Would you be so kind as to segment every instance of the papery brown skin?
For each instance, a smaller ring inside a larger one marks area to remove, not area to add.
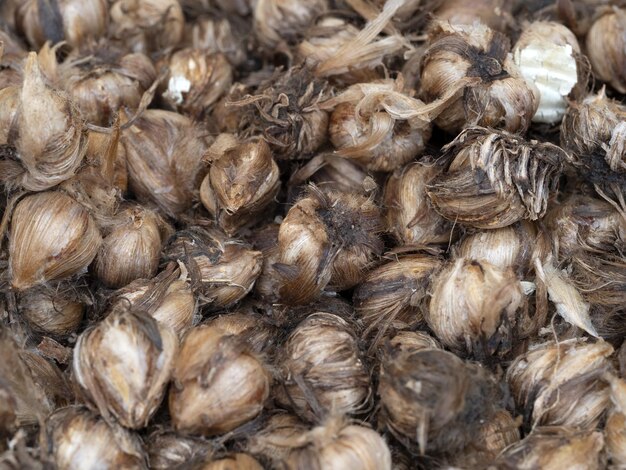
[[[21,199],[13,211],[9,236],[9,245],[11,284],[16,290],[22,290],[51,281],[63,279],[84,271],[96,255],[102,241],[99,231],[91,215],[79,204],[64,193],[52,191],[34,194]]]
[[[432,207],[426,191],[429,183],[443,170],[439,167],[432,164],[412,163],[394,172],[386,181],[383,196],[387,229],[401,245],[421,245],[449,243],[453,236],[452,223],[441,217]]]
[[[222,458],[218,458],[197,467],[197,470],[263,470],[264,467],[254,458],[249,455],[242,453],[236,453]]]
[[[436,349],[407,350],[394,346],[383,353],[378,391],[381,405],[381,422],[406,447],[423,455],[446,453],[453,455],[472,442],[481,425],[493,416],[498,399],[497,384],[495,378],[478,364],[463,361],[450,352]]]
[[[279,411],[268,418],[261,429],[248,437],[245,447],[246,451],[254,455],[262,457],[276,466],[282,465],[287,458],[294,444],[309,430],[309,426],[307,425],[296,416],[288,413]]]
[[[626,10],[616,7],[598,18],[591,26],[586,37],[587,53],[595,74],[601,80],[608,83],[620,93],[626,93],[626,73],[625,69],[626,61]]]
[[[258,0],[254,8],[253,17],[254,30],[257,38],[263,46],[271,50],[280,43],[293,41],[320,15],[328,9],[328,0],[295,1],[285,0]]]
[[[139,278],[149,278],[155,275],[159,265],[162,243],[160,225],[165,224],[156,213],[139,205],[129,205],[119,211],[108,230],[93,265],[93,271],[96,277],[107,286],[111,288],[120,288]]]
[[[45,394],[48,399],[55,409],[71,404],[74,400],[74,394],[71,390],[69,382],[67,378],[55,363],[34,350],[20,350],[20,357],[29,370],[34,382]]]
[[[222,18],[211,16],[201,16],[192,23],[186,27],[184,44],[197,49],[202,49],[209,53],[220,53],[224,55],[233,66],[238,66],[243,64],[246,59],[247,54],[245,45],[245,41],[248,31],[246,30],[247,23],[240,24],[234,17]]]
[[[156,430],[146,438],[148,459],[151,469],[158,470],[166,470],[194,462],[204,460],[210,450],[208,442],[203,439],[186,436],[182,436],[172,431]]]
[[[252,237],[248,239],[255,249],[262,253],[263,260],[261,272],[255,283],[254,290],[255,295],[268,302],[275,303],[279,301],[279,287],[281,280],[279,274],[274,270],[273,266],[279,259],[278,236],[280,224],[273,222],[263,227],[260,227],[252,233]]]
[[[88,405],[107,419],[113,418],[126,427],[133,429],[144,428],[161,403],[178,353],[178,340],[174,331],[154,319],[146,313],[138,312],[131,312],[121,309],[110,312],[104,320],[82,333],[75,346],[72,368],[75,381]]]
[[[427,295],[430,289],[431,279],[442,266],[442,261],[437,257],[421,254],[402,256],[387,262],[369,272],[361,283],[356,288],[353,295],[353,301],[357,314],[362,320],[366,328],[364,334],[375,334],[375,343],[379,341],[389,328],[394,328],[400,330],[415,327],[424,322],[423,313]]]
[[[133,52],[151,53],[178,45],[182,39],[184,27],[184,18],[181,6],[177,0],[118,0],[111,4],[110,13],[110,25],[109,32],[113,37],[124,41]]]
[[[282,406],[293,409],[298,415],[312,422],[321,419],[332,413],[345,414],[357,414],[369,405],[371,397],[370,378],[359,348],[355,332],[345,320],[333,314],[318,312],[309,316],[296,327],[292,332],[279,352],[277,362],[282,380],[282,385],[275,390],[276,399]]]
[[[614,350],[609,344],[602,341],[595,343],[585,343],[582,339],[558,344],[551,342],[545,343],[516,358],[507,371],[507,379],[519,410],[523,410],[529,424],[533,426],[541,425],[574,427],[578,429],[591,431],[595,428],[609,406],[610,400],[610,391],[609,386],[603,376],[613,369],[608,359]]]
[[[86,160],[96,162],[100,176],[105,178],[113,187],[123,194],[127,192],[128,188],[128,176],[126,150],[125,146],[121,144],[119,139],[120,135],[113,133],[109,135],[95,132],[89,132]]]
[[[0,90],[0,144],[3,149],[3,153],[11,151],[12,154],[16,153],[14,147],[10,148],[8,146],[10,131],[17,128],[17,119],[20,100],[20,86],[9,86]],[[3,177],[1,181],[5,182],[5,177]]]
[[[197,434],[207,436],[219,435],[232,430],[257,416],[262,410],[270,390],[270,376],[262,362],[251,353],[247,352],[243,341],[235,336],[225,334],[223,330],[205,325],[193,329],[186,335],[174,368],[173,383],[169,393],[169,410],[173,424],[177,431],[187,434]]]
[[[71,406],[57,410],[47,420],[45,426],[45,442],[50,450],[51,456],[58,470],[77,470],[85,468],[86,464],[92,465],[97,463],[105,468],[115,468],[127,470],[136,469],[148,469],[146,457],[139,437],[116,423],[109,423],[83,406]]]
[[[423,331],[400,331],[389,337],[389,346],[397,350],[408,353],[429,349],[443,349],[438,340]]]
[[[436,20],[448,22],[453,25],[471,25],[478,21],[497,31],[505,32],[507,28],[514,18],[511,15],[511,4],[505,0],[474,0],[470,1],[460,0],[444,0],[440,6],[434,11],[433,15]]]
[[[217,316],[210,319],[203,324],[222,330],[225,334],[238,336],[247,342],[252,351],[259,354],[266,352],[276,343],[277,330],[261,316],[242,311],[243,312],[235,312]]]
[[[17,425],[15,410],[17,406],[16,400],[11,394],[9,390],[3,387],[0,387],[0,437],[3,441],[0,445],[0,452],[4,452],[6,448],[4,441],[9,439],[15,432]]]
[[[70,47],[76,48],[92,40],[96,40],[105,35],[108,24],[108,5],[106,0],[55,0],[48,2],[42,2],[35,0],[28,0],[21,3],[16,12],[16,25],[19,31],[25,36],[32,47],[36,49],[42,47],[47,40],[54,44],[65,40]]]
[[[140,202],[156,204],[166,215],[175,218],[191,206],[193,194],[199,183],[198,179],[202,177],[201,171],[201,158],[207,148],[200,132],[188,118],[173,112],[152,109],[146,111],[137,119],[132,127],[123,133],[122,142],[126,150],[130,189]]]

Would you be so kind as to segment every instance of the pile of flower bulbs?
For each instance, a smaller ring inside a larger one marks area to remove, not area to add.
[[[0,12],[0,469],[367,469],[617,469],[626,466],[626,104],[626,2],[603,0],[514,1],[500,0],[4,0]]]

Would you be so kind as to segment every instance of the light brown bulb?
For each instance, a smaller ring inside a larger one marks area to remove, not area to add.
[[[158,268],[161,253],[162,243],[160,228],[165,222],[154,212],[139,205],[130,205],[120,210],[111,224],[95,259],[93,269],[96,278],[109,287],[114,288],[122,287],[139,278],[149,278],[154,276]]]
[[[387,262],[369,272],[361,284],[356,287],[353,296],[353,300],[356,311],[366,327],[365,334],[375,334],[377,343],[389,328],[404,329],[416,327],[424,321],[423,312],[426,307],[426,298],[430,288],[431,279],[442,266],[442,261],[434,256],[416,254],[402,256]]]
[[[13,211],[9,236],[9,246],[11,282],[14,288],[22,290],[51,281],[63,279],[85,271],[98,252],[102,239],[94,221],[86,209],[64,193],[52,191],[30,195],[20,200]]]
[[[292,409],[300,416],[312,422],[322,419],[330,414],[355,414],[367,407],[371,398],[370,377],[358,346],[356,334],[347,322],[333,314],[318,312],[309,316],[292,331],[280,352],[277,360],[283,384],[276,390],[276,399],[281,405]]]
[[[87,466],[99,466],[103,468],[115,468],[123,470],[143,470],[148,468],[144,451],[139,437],[115,423],[108,422],[82,406],[70,406],[56,411],[47,419],[45,427],[45,439],[56,467],[60,470],[76,470],[83,469]]]
[[[568,342],[558,343],[545,343],[520,356],[512,363],[507,372],[507,380],[519,409],[528,410],[529,425],[564,426],[587,430],[594,430],[610,403],[610,388],[603,376],[612,369],[608,358],[613,352],[613,348],[606,342],[587,343],[583,340],[573,340]]]
[[[204,439],[178,435],[174,432],[157,429],[148,436],[146,440],[146,444],[150,468],[154,470],[168,470],[182,466],[190,463],[204,460],[206,455],[210,452],[210,445]]]
[[[276,341],[277,331],[269,322],[259,315],[242,311],[217,316],[208,320],[205,324],[213,328],[217,328],[223,331],[225,334],[238,336],[247,342],[252,351],[260,354],[265,352],[274,345]]]
[[[491,229],[505,227],[523,219],[537,220],[545,215],[551,193],[555,191],[564,165],[572,160],[571,156],[556,145],[525,140],[513,134],[476,127],[466,129],[452,142],[444,148],[444,158],[451,162],[445,173],[435,178],[428,187],[428,194],[434,207],[442,216],[451,221],[473,227]]]
[[[427,195],[427,185],[442,172],[442,168],[432,164],[412,163],[398,170],[389,176],[385,184],[383,199],[387,228],[401,245],[421,245],[449,243],[453,236],[452,229],[452,223],[441,217],[432,207],[430,200]]]
[[[464,0],[444,0],[436,9],[433,14],[434,18],[439,21],[447,22],[453,25],[472,25],[477,22],[482,23],[491,28],[498,31],[504,32],[513,18],[511,15],[511,4],[505,0],[473,0],[469,2]]]
[[[100,181],[107,182],[102,186],[106,189],[113,187],[123,194],[127,193],[128,187],[128,176],[126,150],[125,146],[121,144],[119,139],[120,135],[115,133],[109,134],[100,133],[91,131],[88,135],[88,145],[87,149],[86,160],[93,162],[94,173],[99,177]],[[113,206],[117,206],[117,202]]]
[[[217,458],[197,467],[197,470],[263,470],[264,467],[255,459],[249,455],[242,453],[236,453],[222,458]]]
[[[200,188],[200,198],[204,206],[217,220],[221,228],[231,235],[237,232],[240,228],[258,221],[265,212],[266,207],[274,200],[280,188],[280,174],[278,166],[274,160],[268,145],[261,139],[240,144],[234,136],[223,133],[209,149],[206,157],[211,163],[211,167]]]
[[[35,0],[22,1],[16,12],[16,26],[27,39],[31,46],[36,49],[40,48],[47,40],[54,44],[64,41],[74,49],[90,41],[96,40],[105,35],[108,24],[108,5],[106,0],[55,0],[48,2],[42,2]]]
[[[263,46],[271,50],[282,42],[289,42],[298,38],[317,17],[328,9],[328,0],[295,1],[285,0],[258,0],[254,9],[253,18],[254,30],[257,38]]]
[[[154,203],[165,213],[172,217],[177,217],[192,205],[193,194],[199,183],[202,156],[207,148],[198,130],[190,119],[173,112],[153,109],[145,111],[122,136],[122,143],[126,149],[130,189],[141,202]]]
[[[3,152],[9,152],[8,141],[9,143],[9,135],[12,128],[16,128],[17,124],[17,119],[20,102],[20,86],[9,86],[0,90],[0,143],[3,147]],[[4,175],[0,177],[2,182],[6,184],[10,182],[9,178]],[[17,158],[16,151],[14,145],[10,152],[16,160]]]
[[[420,331],[399,331],[389,339],[389,346],[396,350],[406,352],[406,353],[429,349],[442,349],[441,345],[435,338],[424,332]]]
[[[168,327],[158,323],[146,313],[136,313],[119,309],[111,312],[104,320],[82,333],[75,346],[73,360],[73,372],[75,381],[88,405],[108,419],[114,418],[123,426],[133,429],[144,428],[161,403],[178,353],[178,341],[174,332]]]
[[[279,257],[278,240],[278,236],[280,224],[273,222],[254,231],[248,239],[254,248],[262,253],[263,260],[261,272],[255,283],[254,289],[254,293],[263,300],[272,303],[277,303],[279,300],[279,292],[280,276],[273,267],[274,263],[278,262]]]
[[[223,434],[249,421],[261,412],[270,392],[270,377],[263,364],[243,347],[244,342],[235,336],[225,334],[223,330],[206,326],[200,326],[191,330],[185,337],[174,369],[173,382],[169,395],[169,410],[174,427],[181,432],[209,436]]]
[[[146,53],[157,52],[163,49],[173,48],[182,40],[184,27],[184,17],[182,9],[178,0],[117,0],[110,6],[110,25],[109,32],[113,37],[122,41],[133,51]]]
[[[246,37],[249,32],[245,30],[247,23],[241,23],[232,17],[227,18],[223,18],[212,16],[201,16],[192,23],[187,25],[185,32],[185,44],[194,48],[204,50],[208,53],[220,53],[224,55],[233,66],[238,66],[243,64],[247,57],[245,42]]]
[[[61,407],[71,404],[74,400],[74,394],[71,390],[70,385],[66,377],[56,363],[51,360],[47,359],[36,350],[20,350],[19,356],[28,368],[35,384],[43,390],[46,396],[55,409]]]
[[[300,437],[304,435],[308,430],[308,426],[296,416],[288,413],[279,411],[268,418],[261,429],[248,437],[245,447],[246,451],[254,455],[262,457],[267,461],[271,462],[275,467],[279,467],[286,459],[294,443],[297,443]]]
[[[452,89],[459,89],[459,93],[450,101],[434,122],[439,126],[450,133],[456,133],[468,126],[476,125],[504,129],[511,132],[524,132],[529,126],[538,106],[540,96],[536,87],[524,79],[509,53],[510,44],[507,37],[479,23],[471,25],[452,25],[441,23],[431,33],[432,38],[421,63],[421,98],[428,103],[440,98]]]
[[[262,253],[253,250],[246,244],[238,240],[230,238],[216,228],[193,226],[187,229],[177,232],[171,240],[164,253],[165,259],[182,262],[190,274],[194,289],[199,296],[202,303],[212,310],[224,309],[243,299],[252,289],[262,267]]]
[[[587,53],[595,74],[601,80],[608,83],[620,93],[626,93],[626,72],[625,68],[626,60],[626,10],[614,7],[594,21],[586,36],[586,43]]]

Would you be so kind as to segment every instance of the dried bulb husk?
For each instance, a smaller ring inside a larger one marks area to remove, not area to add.
[[[153,277],[158,269],[162,245],[160,226],[166,223],[156,213],[139,205],[132,204],[120,210],[111,224],[93,264],[93,271],[97,279],[110,288],[120,288],[137,279]]]
[[[101,182],[106,181],[106,185],[99,186],[110,192],[111,186],[122,194],[126,193],[128,189],[128,176],[126,150],[125,146],[121,144],[119,139],[120,135],[115,132],[110,135],[91,131],[88,135],[88,144],[86,156],[87,161],[93,162],[92,167],[100,179]],[[117,207],[118,200],[116,199],[112,207]],[[98,190],[99,185],[95,185],[95,190]],[[113,212],[111,209],[111,216]]]
[[[366,326],[365,334],[375,333],[377,342],[390,327],[400,330],[416,327],[424,321],[423,312],[432,277],[442,266],[442,262],[439,258],[423,254],[413,254],[399,257],[385,263],[369,272],[363,281],[356,288],[353,295],[353,301],[357,314]]]
[[[582,431],[566,427],[537,427],[526,437],[518,443],[509,447],[502,452],[495,463],[494,468],[505,470],[529,470],[533,469],[552,470],[567,470],[574,469],[599,470],[604,467],[601,452],[604,446],[603,436],[601,432]]]
[[[190,46],[196,49],[202,49],[210,53],[220,53],[224,55],[233,66],[239,66],[243,64],[247,57],[245,42],[246,37],[249,33],[247,23],[239,23],[236,18],[231,17],[227,18],[222,18],[214,16],[202,16],[197,19],[186,28],[185,35],[185,43]]]
[[[86,209],[69,196],[60,192],[52,191],[30,195],[20,200],[13,211],[9,236],[9,246],[11,283],[14,288],[22,290],[51,281],[63,279],[84,271],[96,255],[102,241],[98,228],[93,219]]]
[[[201,118],[216,101],[230,88],[232,81],[232,67],[223,54],[195,48],[184,48],[173,53],[167,62],[169,72],[166,79],[166,88],[162,95],[166,104],[173,109],[196,118]]]
[[[209,149],[206,157],[211,163],[210,170],[200,186],[200,199],[207,210],[217,219],[219,226],[232,236],[242,227],[256,222],[276,196],[280,188],[280,172],[268,145],[261,139],[254,141],[239,143],[235,137],[229,134],[221,134]]]
[[[433,281],[431,301],[425,319],[429,326],[444,345],[455,351],[465,351],[479,355],[503,354],[508,352],[516,338],[521,321],[520,312],[524,305],[524,294],[519,280],[511,267],[501,268],[486,261],[467,258],[457,258],[441,271]]]
[[[276,341],[277,331],[272,325],[261,316],[242,311],[217,316],[210,319],[205,324],[213,328],[217,328],[223,331],[225,334],[238,336],[246,341],[253,352],[260,354],[265,352],[273,346]]]
[[[241,241],[230,238],[217,229],[208,227],[193,226],[175,234],[165,252],[165,258],[174,261],[181,261],[186,267],[190,274],[194,291],[198,295],[201,302],[207,304],[207,308],[214,310],[222,309],[231,306],[245,297],[252,289],[257,278],[261,271],[263,259],[261,252],[253,250],[246,244]]]
[[[568,106],[568,99],[580,93],[586,84],[585,66],[576,37],[568,28],[556,22],[544,21],[538,21],[530,24],[523,31],[513,49],[514,60],[522,75],[536,86],[540,94],[539,104],[536,112],[532,119],[535,122],[552,124],[560,122]]]
[[[191,206],[194,191],[199,183],[202,156],[207,148],[200,132],[189,118],[173,112],[155,109],[145,111],[122,136],[122,142],[126,150],[130,189],[141,202],[154,203],[166,214],[172,217],[177,217]]]
[[[281,300],[289,305],[298,305],[305,304],[319,297],[326,286],[339,290],[347,289],[361,282],[365,275],[366,270],[377,256],[382,252],[383,244],[378,235],[382,222],[379,209],[371,199],[357,193],[345,193],[311,185],[305,195],[290,210],[281,224],[278,237],[279,249],[279,262],[272,265],[282,278],[279,291]]]
[[[328,129],[330,140],[340,156],[353,159],[372,171],[393,171],[412,160],[423,152],[431,134],[431,126],[427,108],[421,101],[403,93],[404,81],[400,78],[381,80],[370,83],[353,85],[341,94],[325,102],[323,108],[333,110]]]
[[[73,367],[74,379],[88,405],[99,412],[106,419],[114,418],[125,427],[136,429],[144,427],[160,405],[172,373],[173,365],[178,353],[178,341],[174,332],[168,327],[159,323],[146,313],[131,312],[120,309],[111,312],[98,324],[82,333],[76,344],[73,359]]]
[[[532,426],[542,425],[567,426],[587,430],[594,430],[610,403],[610,388],[603,376],[612,369],[609,359],[614,350],[609,344],[601,341],[597,343],[587,343],[582,340],[573,340],[568,342],[557,343],[551,342],[540,345],[519,357],[512,363],[507,372],[507,379],[518,407],[526,411],[526,415]]]
[[[182,40],[185,20],[182,9],[178,0],[118,0],[111,4],[110,13],[110,24],[109,33],[113,38],[123,41],[132,51],[145,53],[158,52],[164,49],[175,47]]]
[[[197,470],[263,470],[264,467],[255,459],[248,454],[240,453],[235,453],[226,457],[218,458],[197,467]]]
[[[33,48],[40,48],[47,40],[54,44],[63,41],[74,49],[90,41],[97,40],[106,34],[109,16],[107,0],[55,0],[48,2],[43,2],[36,0],[25,0],[19,5],[15,17],[17,29],[24,35]]]
[[[45,358],[39,353],[33,350],[21,350],[20,356],[22,360],[27,366],[30,371],[35,384],[43,391],[48,399],[53,405],[54,409],[68,405],[72,403],[74,399],[74,395],[66,378],[55,363]]]
[[[428,194],[435,209],[446,219],[472,227],[491,229],[505,227],[523,219],[537,220],[545,215],[551,193],[556,189],[564,164],[571,161],[571,157],[556,145],[525,140],[512,134],[473,127],[465,130],[452,142],[444,148],[444,158],[451,162],[445,173],[435,178],[429,186]]]
[[[444,0],[442,4],[434,10],[433,16],[436,20],[447,22],[453,25],[472,25],[478,21],[495,30],[505,32],[505,31],[513,19],[510,12],[511,8],[511,4],[505,0],[473,0],[469,2],[465,0]]]
[[[622,379],[612,376],[609,379],[611,386],[611,392],[612,408],[609,413],[604,430],[604,436],[607,456],[609,457],[612,465],[610,468],[622,468],[626,463],[626,414],[626,382]]]
[[[443,349],[439,341],[425,332],[419,331],[399,331],[390,338],[388,342],[389,346],[396,350],[408,353],[429,349]]]
[[[174,427],[180,432],[210,436],[226,433],[247,422],[259,414],[269,396],[270,386],[270,377],[262,362],[245,349],[245,341],[235,336],[226,334],[222,329],[205,326],[200,326],[191,330],[185,337],[174,369],[173,382],[169,395],[169,410]]]
[[[453,236],[452,229],[452,223],[441,217],[432,207],[430,200],[427,195],[427,186],[442,172],[442,168],[435,165],[416,162],[397,170],[386,180],[383,196],[387,229],[401,245],[423,245],[449,243]]]
[[[18,111],[20,104],[20,86],[9,86],[5,88],[0,88],[0,148],[2,152],[3,161],[6,157],[17,159],[16,150],[14,146],[14,142],[8,143],[10,137],[13,138],[11,129],[17,129],[17,121]],[[10,181],[9,178],[3,175],[0,180],[4,184]],[[1,162],[3,170],[6,164]],[[15,170],[19,175],[19,170]]]
[[[45,429],[45,438],[52,458],[56,467],[60,470],[75,470],[84,469],[86,465],[96,465],[100,468],[112,468],[128,470],[135,469],[148,469],[146,457],[139,437],[117,424],[108,422],[82,406],[71,406],[57,410],[47,419]]]
[[[17,406],[17,402],[9,390],[4,385],[0,387],[0,440],[0,452],[4,452],[6,449],[5,441],[9,439],[15,433],[17,426],[17,420],[15,412]]]
[[[202,461],[210,451],[209,443],[203,439],[179,435],[170,431],[156,430],[147,437],[147,446],[148,460],[150,464],[150,468],[154,470],[169,470],[173,468],[178,468],[196,461]]]
[[[274,467],[279,467],[286,459],[291,449],[290,443],[295,441],[309,430],[307,425],[296,416],[285,412],[279,412],[270,416],[259,431],[249,436],[244,449],[254,455],[259,456],[272,463]]]
[[[319,312],[309,316],[292,331],[279,353],[277,360],[283,385],[276,390],[276,399],[281,405],[294,410],[299,416],[314,422],[325,417],[329,414],[354,414],[364,410],[370,403],[371,398],[370,379],[368,369],[362,359],[355,332],[347,322],[337,315]]]
[[[18,310],[21,315],[35,332],[59,338],[64,338],[76,332],[83,318],[85,307],[91,303],[87,289],[78,284],[58,282],[44,284],[21,292],[18,296]]]
[[[388,348],[382,355],[378,393],[380,397],[381,411],[380,420],[398,440],[411,450],[419,450],[420,454],[456,453],[472,442],[481,425],[493,416],[498,397],[496,380],[478,364],[465,362],[450,352],[434,349],[408,350],[397,346]]]
[[[316,18],[327,10],[329,6],[327,0],[312,0],[302,1],[280,0],[258,0],[254,9],[253,16],[254,33],[261,44],[270,51],[283,42],[293,42],[307,27],[313,23]]]
[[[254,248],[262,253],[263,260],[261,272],[256,280],[254,288],[254,293],[263,300],[271,303],[275,303],[279,301],[279,294],[280,276],[273,267],[274,263],[278,262],[280,253],[278,247],[278,236],[280,224],[273,222],[254,231],[249,239]]]
[[[421,66],[421,98],[428,103],[440,98],[452,88],[460,90],[456,96],[439,115],[435,121],[438,126],[449,132],[456,133],[468,126],[475,125],[502,129],[512,132],[524,132],[529,126],[538,106],[540,95],[536,87],[524,79],[509,52],[510,45],[507,37],[480,23],[456,26],[443,23],[439,23],[438,27],[433,29],[430,44],[424,55]]]
[[[614,7],[613,9],[608,9],[605,14],[596,19],[587,33],[586,42],[587,53],[595,74],[601,80],[608,83],[620,93],[626,93],[626,9]]]

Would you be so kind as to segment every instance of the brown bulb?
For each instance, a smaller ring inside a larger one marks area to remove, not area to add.
[[[452,223],[441,217],[432,207],[430,200],[427,195],[427,185],[442,172],[442,168],[433,164],[413,163],[397,170],[389,177],[385,184],[383,199],[387,228],[401,245],[423,245],[449,243],[453,236],[452,229]]]
[[[434,179],[429,186],[428,193],[435,210],[448,220],[473,227],[492,229],[504,227],[523,219],[537,220],[545,215],[551,193],[555,191],[565,163],[571,162],[571,157],[556,145],[525,140],[515,135],[478,127],[467,128],[452,142],[445,147],[444,158],[451,162],[446,172]]]
[[[247,23],[241,23],[232,17],[226,18],[222,18],[215,16],[201,16],[192,23],[187,25],[185,32],[185,44],[194,48],[204,50],[208,53],[220,53],[224,55],[233,66],[240,66],[246,59],[247,55],[245,43],[246,36],[250,33],[246,29]],[[249,0],[242,0],[244,4]]]
[[[184,20],[183,12],[178,0],[118,0],[112,3],[110,14],[111,22],[109,32],[116,39],[123,41],[132,51],[146,53],[157,52],[163,49],[175,47],[183,38]]]
[[[370,379],[368,369],[362,359],[355,332],[347,322],[336,315],[321,312],[310,315],[292,331],[279,353],[278,365],[282,379],[282,386],[276,390],[276,399],[283,406],[293,409],[298,415],[312,422],[322,419],[329,414],[357,414],[369,405],[371,398]]]
[[[178,341],[174,332],[168,327],[158,323],[146,313],[134,313],[120,309],[113,311],[101,322],[83,332],[76,343],[73,359],[73,372],[75,381],[89,406],[96,410],[107,419],[115,418],[123,426],[133,429],[144,428],[161,403],[171,376],[173,365],[178,353]]]
[[[448,103],[435,121],[438,126],[451,133],[456,133],[468,126],[476,125],[504,129],[511,132],[524,132],[529,126],[538,106],[540,96],[536,87],[524,79],[509,53],[510,45],[507,37],[479,23],[471,25],[454,25],[440,23],[431,33],[431,40],[421,64],[421,97],[428,103],[440,98],[452,89],[460,91]]]
[[[433,349],[442,349],[441,344],[433,337],[422,331],[399,331],[389,339],[389,346],[396,350],[408,353],[422,350]]]
[[[327,0],[292,1],[288,0],[257,0],[253,15],[254,30],[257,38],[263,46],[271,50],[281,43],[294,41],[317,17],[328,9],[328,4]]]
[[[212,459],[212,460],[198,467],[198,470],[263,470],[264,467],[255,459],[249,455],[242,453],[236,453],[225,457]]]
[[[193,226],[187,229],[177,232],[171,240],[164,254],[166,259],[173,261],[181,261],[190,274],[194,290],[199,296],[202,303],[207,304],[208,309],[217,310],[231,306],[245,297],[252,289],[262,267],[262,253],[252,250],[249,246],[238,240],[230,238],[216,228]]]
[[[112,188],[123,194],[127,192],[128,188],[128,176],[126,150],[124,146],[120,143],[119,134],[115,132],[110,134],[99,133],[91,131],[88,135],[88,145],[86,159],[92,163],[93,172],[95,173],[100,181],[101,185],[93,185],[93,189],[97,191],[100,187],[109,190]],[[117,207],[118,202],[117,198],[112,206]],[[115,211],[111,209],[111,214]]]
[[[354,292],[353,300],[356,311],[366,327],[365,334],[374,333],[377,343],[389,328],[404,329],[416,327],[424,321],[423,313],[426,306],[426,298],[430,288],[431,279],[442,266],[442,261],[434,256],[417,254],[403,256],[385,263],[369,272],[361,284],[357,286]]]
[[[626,72],[625,68],[626,58],[626,10],[616,7],[609,9],[593,23],[586,37],[587,54],[593,67],[593,71],[600,80],[608,83],[620,93],[626,93]]]
[[[206,148],[199,131],[190,119],[173,112],[153,109],[145,111],[122,136],[122,142],[126,149],[130,189],[141,202],[156,204],[163,212],[172,217],[177,217],[191,206],[194,192],[199,184],[201,164],[201,160]]]
[[[21,199],[13,211],[9,236],[9,246],[11,282],[14,288],[22,290],[51,281],[63,279],[85,271],[96,255],[102,241],[98,228],[89,213],[75,200],[63,193],[52,191],[34,194]]]
[[[434,12],[434,16],[436,20],[449,23],[452,25],[472,25],[477,22],[479,22],[495,30],[504,32],[513,18],[511,15],[511,4],[505,0],[473,0],[469,2],[464,0],[444,0],[441,4]]]
[[[291,451],[291,446],[299,441],[300,437],[304,435],[308,430],[308,426],[296,416],[288,413],[279,411],[279,412],[270,416],[261,428],[256,433],[249,435],[244,449],[254,455],[259,456],[272,463],[274,467],[280,468]]]
[[[71,404],[74,400],[74,394],[71,390],[70,385],[66,377],[56,363],[42,356],[38,351],[30,350],[20,350],[19,356],[28,368],[35,384],[43,391],[48,399],[53,404],[54,409]]]
[[[15,433],[17,426],[17,420],[15,411],[17,406],[17,402],[8,389],[3,386],[0,386],[0,439],[2,439],[2,443],[0,445],[0,452],[5,452],[7,448],[4,442],[10,439]]]
[[[169,395],[169,410],[174,427],[180,432],[210,436],[226,433],[247,422],[259,414],[269,396],[270,384],[270,377],[263,364],[251,353],[247,352],[243,341],[235,336],[225,334],[223,330],[206,326],[200,326],[191,330],[185,337],[174,369],[173,382]]]
[[[221,228],[232,235],[242,227],[256,222],[266,214],[266,208],[275,198],[280,188],[280,174],[278,166],[274,160],[268,145],[261,139],[240,144],[235,137],[229,134],[221,134],[209,149],[206,157],[211,163],[211,167],[200,188],[200,198],[204,206],[216,219]]]
[[[380,212],[372,199],[357,193],[347,193],[316,187],[311,185],[305,195],[290,210],[281,224],[278,237],[279,249],[279,262],[274,264],[274,268],[282,278],[279,292],[282,301],[290,305],[306,304],[319,297],[326,286],[332,289],[344,290],[354,286],[363,280],[367,269],[378,255],[382,252],[383,244],[378,234],[382,224]]]
[[[45,427],[45,438],[52,458],[56,467],[60,470],[78,470],[93,465],[105,468],[113,468],[126,470],[137,469],[143,470],[148,468],[140,437],[117,424],[108,422],[82,406],[71,406],[57,410],[47,419]]]
[[[159,227],[166,223],[154,212],[139,205],[128,205],[118,212],[107,231],[93,266],[95,277],[109,287],[114,288],[122,287],[139,278],[149,278],[155,275],[158,268],[161,253],[162,241]]]
[[[239,312],[230,313],[211,318],[205,324],[213,328],[217,328],[229,335],[234,335],[246,341],[252,351],[260,354],[268,351],[276,342],[277,331],[264,317],[243,311]]]
[[[610,388],[603,376],[612,369],[608,358],[613,352],[613,348],[606,342],[586,343],[583,339],[559,343],[549,342],[538,346],[519,357],[512,363],[507,372],[507,379],[519,410],[526,410],[530,425],[565,426],[588,430],[594,430],[610,404]]]
[[[280,223],[272,222],[253,231],[248,239],[254,248],[262,253],[263,258],[262,269],[254,287],[254,293],[263,300],[272,303],[277,303],[279,300],[279,294],[278,290],[280,282],[280,276],[272,266],[279,260],[278,237]]]
[[[12,157],[17,160],[17,152],[11,138],[11,144],[8,144],[11,129],[17,126],[18,111],[20,103],[20,82],[14,86],[9,86],[5,88],[0,88],[0,145],[2,145],[3,158]],[[10,183],[11,179],[6,175],[1,175],[0,180],[6,185]],[[15,175],[19,175],[21,169],[14,169]],[[1,162],[3,169],[6,164]],[[7,172],[8,168],[4,171]]]
[[[189,464],[193,462],[203,461],[210,450],[210,446],[208,442],[203,439],[179,435],[172,431],[156,430],[149,435],[146,440],[148,459],[151,469],[156,470],[168,470]]]

